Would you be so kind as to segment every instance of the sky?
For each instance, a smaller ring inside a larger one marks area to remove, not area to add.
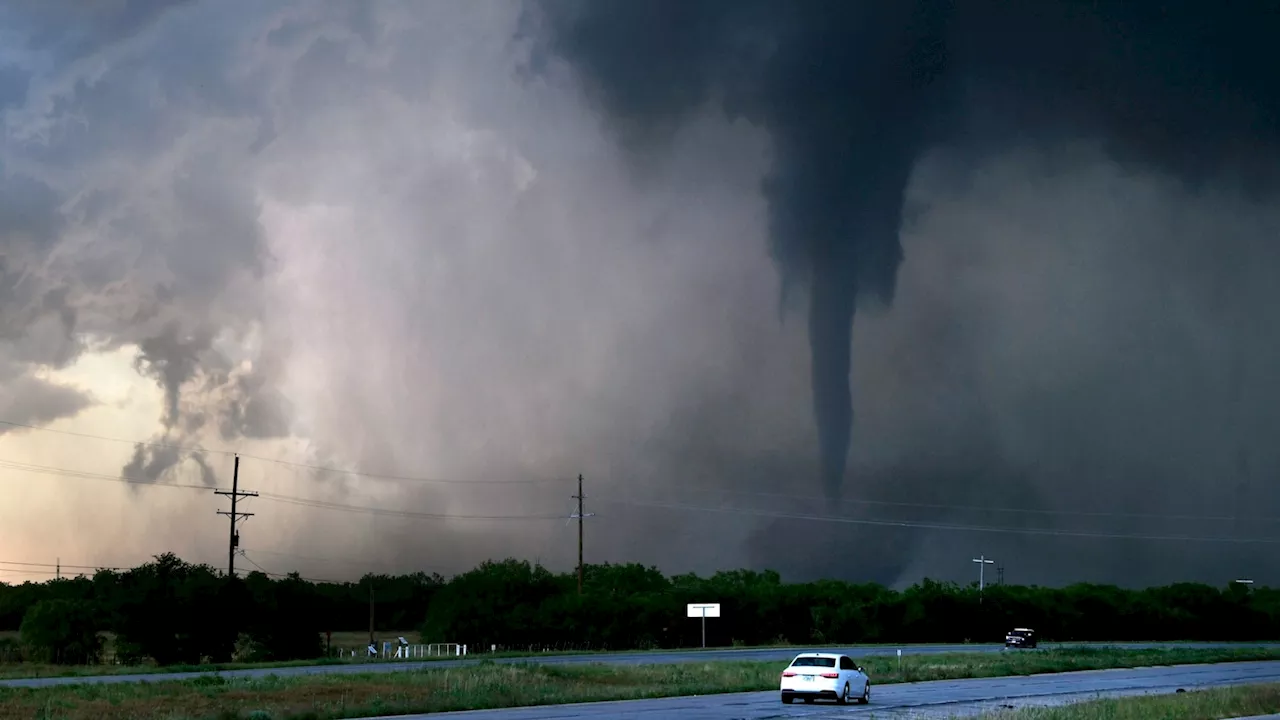
[[[1145,46],[1092,106],[1076,82],[1042,83],[989,71],[1023,46],[952,42],[965,99],[937,112],[926,93],[902,106],[875,81],[830,74],[843,96],[792,84],[812,45],[813,17],[754,15],[744,27],[785,50],[753,86],[714,62],[737,19],[712,0],[671,35],[604,2],[589,13],[565,3],[468,2],[7,1],[0,9],[0,482],[0,581],[43,579],[50,567],[132,566],[164,551],[222,567],[226,561],[228,489],[237,452],[241,488],[262,494],[245,501],[238,568],[346,580],[368,572],[460,572],[487,558],[516,556],[568,571],[576,560],[575,478],[585,478],[587,561],[652,563],[672,572],[771,567],[794,579],[828,576],[901,585],[926,576],[969,583],[980,553],[998,560],[1008,582],[1161,582],[1275,577],[1280,414],[1279,205],[1266,169],[1275,167],[1276,99],[1243,82],[1182,123],[1145,61],[1186,59]],[[870,237],[846,270],[857,278],[848,342],[814,344],[812,229]],[[822,171],[847,190],[862,177],[803,141],[812,135],[893,150],[866,165],[902,179],[890,207],[854,194],[880,213],[861,225],[821,207],[804,182]],[[821,348],[851,348],[847,460],[817,428],[825,395],[812,364]],[[824,25],[865,30],[902,20],[853,15]],[[1145,102],[1121,119],[1062,108],[1119,108],[1117,97]],[[981,9],[956,21],[957,37],[983,38],[977,24]],[[931,119],[902,131],[889,107]],[[1048,49],[1041,70],[1061,80]],[[890,258],[867,276],[865,257]],[[669,66],[645,60],[667,46]]]

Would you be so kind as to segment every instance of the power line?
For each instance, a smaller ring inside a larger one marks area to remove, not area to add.
[[[296,554],[279,551],[246,548],[241,551],[245,553],[252,553],[260,555],[270,555],[312,562],[346,565],[365,568],[374,565],[386,568],[390,564],[379,560],[356,560],[345,558],[329,558]],[[439,566],[417,565],[420,571],[427,570],[438,572],[456,573],[456,570],[445,570]]]
[[[851,518],[795,513],[773,512],[739,508],[709,507],[672,503],[609,499],[605,499],[601,502],[635,506],[703,512],[736,514],[760,517],[885,527],[909,528],[944,531],[993,533],[1085,538],[1182,542],[1203,542],[1237,544],[1280,544],[1280,539],[1262,538],[1231,538],[1089,532],[1049,529],[1000,527],[861,518]]]
[[[279,573],[268,571],[246,554],[242,554],[245,559],[262,573],[270,577],[289,578],[291,574],[285,573]],[[339,584],[348,584],[348,581],[340,581],[328,579],[324,579],[303,577],[299,575],[298,579],[314,583]]]
[[[59,566],[63,568],[75,569],[100,570],[114,570],[118,571],[131,569],[126,567],[118,567],[98,565],[79,565],[40,563],[9,561],[0,561],[0,565],[15,565],[27,567],[55,568]]]
[[[520,516],[468,515],[437,513],[421,513],[381,508],[370,508],[327,501],[262,492],[260,498],[306,507],[329,510],[420,519],[530,520],[559,519],[559,515],[524,515]],[[850,502],[877,505],[928,508],[932,509],[989,510],[1000,512],[1071,516],[1124,517],[1137,517],[1189,521],[1211,521],[1229,519],[1211,516],[1169,515],[1056,511],[1015,508],[998,508],[930,503],[913,503],[851,499]],[[21,463],[0,459],[0,466],[35,473],[157,487],[181,488],[207,491],[211,486],[204,485],[162,482]],[[809,499],[808,497],[776,493],[745,491],[701,489],[687,489],[693,492],[716,492],[773,498]],[[914,521],[885,521],[906,528]],[[1279,523],[1280,518],[1256,518],[1260,522]],[[615,502],[637,503],[642,501],[628,500]]]
[[[1080,511],[1009,507],[876,500],[859,498],[842,498],[839,503],[893,507],[1075,517],[1123,518],[1205,522],[1231,522],[1237,519],[1233,516],[1208,516],[1204,515],[1137,513],[1109,511]],[[573,478],[486,479],[472,480],[446,479],[372,473],[290,461],[240,453],[241,457],[296,468],[382,480],[459,485],[526,485],[572,481]],[[236,451],[150,441],[140,441],[55,429],[10,421],[0,420],[0,425],[70,436],[190,452],[231,455],[237,455]],[[669,488],[677,492],[747,496],[775,499],[829,501],[821,496],[729,489],[684,487]],[[204,486],[185,485],[138,480],[126,482],[173,487],[187,487],[204,489]],[[1254,518],[1256,522],[1280,523],[1280,518]],[[499,519],[487,517],[477,517],[474,519]]]
[[[358,566],[379,565],[386,565],[383,561],[375,560],[361,561],[336,558],[324,558],[277,551],[245,548],[242,552],[266,555],[271,555],[315,562],[320,562],[342,564],[346,564]]]
[[[55,563],[46,563],[0,560],[0,574],[7,573],[13,573],[31,575],[41,575],[47,577],[51,580],[61,577],[61,570],[66,569],[79,570],[83,571],[90,570],[95,573],[99,571],[127,571],[132,568],[120,566],[98,565],[83,565]],[[79,576],[87,574],[80,571]]]
[[[56,574],[56,571],[47,569],[43,570],[23,569],[0,568],[0,573],[15,573],[29,575],[38,575],[46,577],[52,576]]]
[[[562,515],[549,514],[533,515],[486,515],[439,513],[429,513],[342,504],[324,501],[293,497],[263,492],[258,497],[266,500],[316,509],[363,513],[377,515],[418,519],[447,520],[557,520],[562,519]]]
[[[841,498],[836,504],[850,504],[927,509],[960,510],[1022,514],[1109,518],[1155,519],[1185,521],[1234,521],[1235,516],[1215,516],[1172,514],[1135,513],[1106,511],[1078,511],[971,505],[876,500],[857,498]],[[730,489],[680,487],[663,488],[664,491],[710,494],[722,494],[758,497],[772,499],[808,500],[828,503],[832,501],[822,496]],[[1280,522],[1280,518],[1263,518],[1268,522]]]
[[[494,520],[536,520],[561,519],[561,515],[475,515],[440,513],[422,513],[384,508],[366,507],[272,493],[261,492],[254,496],[262,499],[318,509],[423,519]],[[0,460],[0,468],[8,468],[27,472],[80,479],[87,479],[143,486],[187,489],[207,492],[215,488],[209,485],[160,482],[127,477],[29,464]]]
[[[261,566],[257,563],[245,553],[244,555],[244,559],[260,571],[265,574],[271,574]]]
[[[1280,539],[1259,538],[1255,539],[1095,532],[1029,528],[1019,528],[867,518],[849,518],[798,513],[783,513],[740,508],[710,507],[677,503],[604,498],[602,502],[653,508],[736,514],[848,524],[961,532],[978,532],[1023,535],[1106,539],[1247,544],[1278,544]],[[420,519],[497,520],[538,520],[561,519],[562,515],[471,515],[440,513],[428,513],[341,504],[333,502],[268,493],[260,493],[261,498],[277,502],[318,509]],[[208,491],[210,486],[158,482],[0,460],[0,466],[23,471],[78,478],[100,480],[158,487],[173,487]],[[1276,519],[1266,518],[1271,522],[1280,522]]]
[[[54,563],[42,563],[0,560],[0,573],[14,573],[53,576],[56,572]],[[141,565],[132,567],[99,565],[77,565],[61,564],[62,568],[80,569],[97,571],[104,570],[126,572],[136,569]],[[290,574],[273,572],[266,570],[242,551],[241,556],[258,570],[271,577],[287,578]],[[316,578],[304,578],[308,582],[336,583],[340,584],[345,581]],[[15,564],[18,568],[2,567]]]
[[[101,480],[128,484],[185,489],[192,489],[204,491],[211,489],[210,485],[202,485],[164,482],[120,476],[114,476],[91,472],[22,463],[0,459],[0,468],[5,468],[33,473],[75,478]]]
[[[560,482],[571,482],[573,478],[480,479],[463,480],[376,473],[313,464],[294,462],[280,459],[241,453],[232,450],[212,449],[201,446],[134,440],[55,429],[0,419],[0,425],[68,436],[193,453],[228,455],[302,469],[380,480],[455,485],[527,485]]]

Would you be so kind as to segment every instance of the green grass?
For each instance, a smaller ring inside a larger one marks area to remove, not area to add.
[[[106,717],[139,720],[226,720],[251,717],[274,720],[313,720],[608,700],[619,700],[776,689],[783,663],[750,661],[722,662],[691,661],[673,664],[613,665],[598,663],[559,665],[481,663],[463,668],[431,668],[405,672],[234,678],[207,676],[193,680],[140,683],[62,685],[44,688],[0,688],[0,718],[33,718],[77,720]],[[1076,648],[1002,653],[951,653],[903,656],[901,671],[896,656],[872,656],[859,660],[877,685],[925,680],[1021,675],[1077,670],[1190,663],[1280,659],[1280,650],[1217,649],[1128,651],[1096,648]]]
[[[232,670],[356,664],[365,664],[371,662],[402,662],[397,660],[370,659],[362,657],[353,659],[348,657],[266,662],[235,662],[211,664],[157,666],[153,664],[143,665],[108,664],[71,666],[36,663],[0,663],[0,680],[51,677],[83,677],[101,675],[151,674],[197,672],[214,672]],[[556,656],[583,656],[613,654],[620,652],[635,653],[691,652],[770,649],[782,647],[802,649],[831,646],[780,644],[766,645],[735,645],[730,647],[688,648],[666,648],[635,650],[582,650],[506,651],[493,653],[469,654],[467,658],[484,659],[511,659]],[[332,640],[333,648],[362,649],[368,642],[367,632],[334,632]],[[412,643],[417,643],[418,634],[409,632],[379,632],[378,639],[385,639],[403,636]],[[412,658],[412,662],[428,662],[459,659],[455,656]],[[908,647],[910,645],[862,644],[857,647]],[[965,645],[950,643],[932,643],[933,648],[953,646],[960,650]]]
[[[290,661],[252,662],[158,666],[153,664],[139,665],[108,664],[71,666],[36,663],[0,663],[0,680],[53,677],[83,677],[105,675],[157,674],[281,668],[330,665],[365,664],[371,662],[401,662],[403,661],[361,658],[322,658]],[[762,650],[782,648],[809,649],[838,647],[883,648],[889,649],[911,647],[916,644],[863,643],[844,645],[817,645],[780,643],[765,645],[736,645],[727,647],[691,648],[665,648],[626,650],[583,650],[513,651],[467,655],[472,659],[510,659],[558,656],[585,656],[615,654],[621,652],[633,654],[676,652],[710,652]],[[334,632],[333,647],[362,648],[367,642],[367,632]],[[416,632],[378,632],[379,640],[404,636],[412,643],[418,642]],[[1110,644],[1101,642],[1084,642],[1069,646],[1075,648],[1109,648]],[[953,647],[960,653],[968,645],[956,643],[923,643],[931,647]],[[414,658],[411,662],[428,662],[457,659],[457,657],[437,657]],[[1244,649],[1248,644],[1239,644]]]
[[[1208,689],[1174,694],[1097,700],[1056,707],[1028,708],[984,714],[985,720],[1216,720],[1270,714],[1280,712],[1280,684],[1255,685]]]

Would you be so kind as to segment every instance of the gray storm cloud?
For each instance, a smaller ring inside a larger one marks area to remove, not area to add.
[[[25,364],[63,367],[80,356],[88,341],[99,351],[130,343],[138,346],[137,370],[154,378],[164,394],[163,431],[153,439],[177,442],[195,439],[207,416],[208,407],[185,413],[179,408],[184,386],[231,362],[211,347],[214,337],[253,320],[252,278],[261,276],[263,259],[256,200],[243,184],[230,179],[240,170],[231,147],[251,145],[262,124],[248,113],[249,103],[221,71],[200,74],[223,63],[210,45],[190,44],[180,54],[169,18],[193,8],[193,2],[124,1],[89,5],[63,2],[11,4],[3,10],[10,51],[5,55],[7,148],[3,160],[6,178],[0,268],[12,280],[3,284],[7,347]],[[142,445],[123,472],[156,479],[188,455]],[[154,62],[158,54],[184,58],[169,67]]]
[[[813,396],[823,486],[829,499],[837,499],[844,478],[852,418],[850,387],[852,325],[856,306],[863,298],[892,301],[902,250],[899,240],[905,195],[915,164],[935,145],[951,145],[964,152],[998,149],[1007,138],[1055,143],[1079,137],[1104,139],[1112,155],[1196,182],[1222,178],[1251,185],[1274,173],[1280,96],[1262,62],[1266,39],[1280,21],[1266,3],[1233,6],[1208,13],[1131,0],[1090,6],[1061,1],[1012,10],[1001,3],[918,0],[910,2],[747,2],[670,0],[646,3],[533,0],[528,33],[544,42],[544,53],[567,60],[583,80],[585,91],[614,123],[623,142],[641,154],[657,152],[653,140],[709,106],[767,129],[772,141],[773,166],[761,187],[770,207],[770,247],[786,286],[797,281],[807,284]]]
[[[377,481],[245,460],[242,486],[361,505],[458,515],[568,514],[573,484],[465,486],[465,479],[589,478],[588,560],[649,561],[674,570],[749,566],[886,581],[967,576],[969,551],[999,555],[1016,581],[1212,579],[1279,568],[1262,546],[1103,539],[1088,534],[1266,536],[1279,506],[1267,479],[1280,465],[1269,435],[1280,422],[1276,239],[1280,225],[1267,175],[1274,167],[1276,105],[1256,53],[1267,22],[1218,14],[1152,16],[1150,3],[1105,3],[1097,16],[1060,1],[994,14],[998,3],[543,3],[530,15],[514,2],[14,3],[3,6],[0,99],[7,140],[0,154],[0,415],[36,424],[76,414],[96,399],[40,375],[100,349],[137,347],[135,371],[162,391],[154,436],[113,471],[140,480],[227,483],[226,458],[172,451],[173,444],[252,448],[295,461],[456,483]],[[576,537],[563,521],[429,520],[291,508],[258,499],[245,547],[359,561],[356,565],[296,564],[311,577],[359,574],[360,563],[448,571],[508,552],[569,567]],[[220,561],[225,530],[204,497],[187,510],[157,514],[146,545]],[[1058,533],[981,533],[775,519],[778,512]],[[800,532],[858,553],[796,559],[781,540]],[[809,324],[778,323],[779,296],[787,308],[808,298]],[[1165,38],[1195,41],[1198,61]],[[1234,23],[1249,35],[1218,43]],[[191,538],[208,523],[208,548]]]
[[[844,478],[853,413],[849,381],[853,315],[859,301],[891,302],[902,251],[897,237],[906,182],[923,145],[935,79],[945,70],[946,3],[732,3],[714,2],[633,4],[560,2],[540,3],[552,50],[569,59],[586,76],[588,90],[613,117],[622,117],[628,129],[669,126],[718,97],[727,112],[769,130],[775,159],[761,190],[769,202],[770,252],[780,267],[784,289],[800,282],[810,287],[808,326],[811,348],[812,398],[817,422],[823,487],[829,499],[838,499]]]

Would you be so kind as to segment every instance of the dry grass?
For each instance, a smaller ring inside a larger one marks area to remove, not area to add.
[[[0,663],[0,680],[13,679],[55,677],[80,677],[100,675],[153,674],[176,672],[205,672],[259,668],[263,669],[375,662],[385,662],[381,659],[360,656],[353,659],[349,657],[270,662],[237,662],[217,664],[157,666],[153,664],[136,665],[105,664],[72,666],[35,663]],[[502,659],[609,654],[618,651],[602,650],[555,650],[526,652],[513,650],[494,653],[481,653],[483,658]],[[331,647],[362,652],[368,642],[368,631],[344,631],[332,633]],[[420,635],[415,631],[390,631],[377,633],[378,641],[391,640],[402,635],[411,643],[420,643]],[[706,650],[743,650],[781,647],[777,644],[761,646],[736,645],[731,648],[710,647]],[[455,659],[450,657],[432,657],[413,658],[415,662]],[[667,649],[624,651],[630,653],[660,653],[671,651]],[[952,646],[962,653],[964,645],[940,643],[932,647]],[[787,645],[782,647],[801,649],[827,647],[823,646]],[[104,633],[109,653],[114,639],[110,633]],[[863,645],[860,647],[903,647],[899,645]],[[698,649],[676,649],[682,651],[698,652]]]
[[[108,717],[126,720],[227,720],[237,718],[310,720],[592,701],[632,699],[775,689],[783,662],[689,662],[660,665],[609,665],[597,663],[564,665],[502,664],[488,662],[468,667],[373,674],[315,675],[250,679],[206,677],[194,681],[71,685],[34,689],[0,688],[0,718],[30,718],[84,720]],[[1097,668],[1257,659],[1280,659],[1277,651],[1204,650],[1122,651],[1085,648],[1073,651],[1063,650],[998,653],[957,653],[904,657],[901,673],[895,657],[870,657],[860,660],[877,684],[934,679],[1001,676]]]
[[[273,668],[366,662],[364,658],[354,660],[320,659],[274,662],[239,662],[204,665],[176,665],[172,666],[109,664],[71,666],[29,662],[0,663],[0,680],[5,679],[56,677],[74,677],[100,675],[142,674],[209,671],[260,668]],[[331,647],[361,650],[368,645],[368,632],[348,631],[332,633]],[[379,642],[403,636],[411,643],[419,643],[419,634],[415,631],[380,632],[376,636]],[[109,633],[104,633],[108,656],[112,652],[114,637]],[[12,631],[0,631],[0,637],[10,636],[17,640],[18,634]]]
[[[1202,690],[1175,694],[1098,700],[1063,706],[1005,711],[983,715],[986,720],[1217,720],[1275,713],[1280,712],[1280,684],[1264,684]]]
[[[1280,660],[1280,649],[1264,648],[1196,648],[1127,650],[1095,647],[1077,647],[1028,651],[1020,650],[990,653],[949,653],[903,656],[900,671],[897,657],[874,656],[859,660],[876,684],[969,678],[997,677],[1116,668],[1167,665],[1271,660]]]
[[[0,718],[87,720],[107,717],[132,720],[227,718],[335,718],[472,709],[754,690],[776,683],[778,663],[684,663],[676,665],[630,666],[584,665],[576,666],[501,665],[490,663],[471,667],[395,673],[252,679],[203,678],[198,681],[69,686],[43,689],[0,689]]]

